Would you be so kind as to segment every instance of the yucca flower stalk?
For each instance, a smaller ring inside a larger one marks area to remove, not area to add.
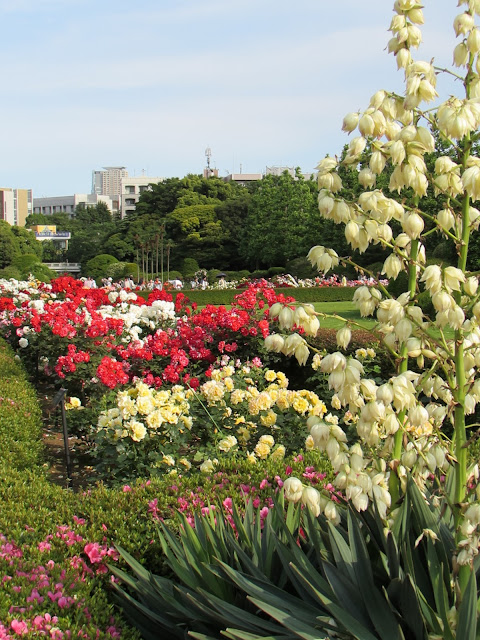
[[[345,226],[345,237],[353,249],[362,253],[373,243],[390,250],[382,272],[394,281],[403,270],[408,280],[404,292],[396,298],[378,284],[357,288],[354,298],[362,316],[377,315],[376,332],[395,362],[395,374],[381,386],[365,378],[362,363],[339,352],[323,358],[319,365],[334,392],[335,409],[343,408],[350,424],[355,423],[359,440],[354,446],[346,440],[340,422],[335,430],[322,419],[310,423],[312,440],[327,454],[337,475],[337,486],[360,512],[374,502],[385,521],[394,521],[410,476],[426,496],[432,487],[443,495],[446,509],[451,511],[457,547],[455,555],[458,608],[470,580],[479,547],[480,509],[476,509],[478,466],[468,467],[468,418],[480,401],[480,349],[478,276],[467,271],[470,234],[478,228],[479,213],[473,204],[480,199],[480,162],[473,152],[480,124],[480,33],[475,23],[480,15],[480,3],[476,0],[459,0],[460,12],[453,24],[459,41],[453,54],[454,71],[434,68],[434,62],[414,61],[414,54],[421,42],[422,6],[412,0],[395,0],[389,47],[405,77],[404,96],[383,90],[373,95],[366,110],[346,115],[342,129],[354,136],[342,160],[328,158],[318,163],[319,209],[322,216]],[[456,266],[428,265],[424,238],[434,232],[454,243],[457,254]],[[441,71],[463,80],[464,96],[452,96],[435,108],[427,105],[437,98],[437,78]],[[344,198],[338,167],[342,164],[358,171],[358,183],[364,190],[355,202]],[[316,246],[310,251],[309,260],[320,269],[329,269],[347,260],[332,255],[328,248]],[[426,156],[436,151],[436,138],[449,146],[449,155],[438,155],[433,174],[427,169]],[[376,187],[376,178],[390,166],[389,190],[399,197],[389,197]],[[438,198],[438,212],[432,215],[422,209],[425,196],[432,193]],[[434,310],[429,318],[421,307],[419,295],[427,292]],[[348,334],[342,329],[337,340],[340,349],[346,349]],[[289,308],[289,314],[302,327],[302,312]],[[281,308],[276,309],[277,316],[285,316]],[[309,496],[309,503],[323,505]],[[451,440],[446,435],[450,428],[453,434]]]

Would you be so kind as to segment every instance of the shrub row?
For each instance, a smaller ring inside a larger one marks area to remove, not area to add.
[[[282,294],[286,296],[294,297],[296,301],[304,303],[325,302],[352,301],[355,290],[355,287],[326,287],[298,288],[289,287],[291,288],[274,288],[277,295]],[[223,289],[211,290],[189,290],[185,293],[191,301],[196,303],[200,306],[206,306],[207,304],[218,305],[231,305],[235,296],[242,293],[242,289]],[[144,291],[140,291],[139,294],[146,299],[149,292]],[[174,298],[176,298],[177,293],[172,291]]]

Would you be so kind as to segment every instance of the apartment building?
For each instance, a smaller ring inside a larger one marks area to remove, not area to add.
[[[81,205],[88,206],[95,206],[100,202],[104,202],[112,213],[118,213],[119,203],[119,197],[115,199],[107,195],[89,194],[74,194],[69,196],[59,196],[36,198],[33,199],[33,212],[47,215],[51,215],[55,213],[67,213],[70,217],[74,217],[74,213],[77,206]]]
[[[28,215],[32,213],[33,199],[32,190],[22,189],[4,188],[0,187],[0,220],[4,220],[11,225],[20,226],[25,226],[25,222]]]
[[[128,178],[128,172],[124,166],[117,166],[115,167],[103,167],[102,171],[92,171],[92,194],[108,196],[115,198],[121,193],[121,183],[123,179]]]

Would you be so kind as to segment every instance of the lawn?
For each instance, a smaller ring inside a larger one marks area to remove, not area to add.
[[[354,322],[358,322],[364,329],[371,329],[375,324],[373,317],[363,318],[352,302],[348,301],[340,301],[336,302],[318,302],[314,303],[315,310],[320,313],[340,315],[347,320]],[[342,327],[344,323],[340,320],[335,318],[320,318],[320,324],[322,328],[330,328],[337,329]],[[354,329],[359,327],[351,326]]]

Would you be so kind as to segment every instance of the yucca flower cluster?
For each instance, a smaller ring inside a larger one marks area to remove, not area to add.
[[[467,465],[467,424],[480,399],[480,294],[477,274],[466,272],[469,235],[479,227],[480,213],[473,204],[480,199],[480,161],[472,150],[480,123],[480,31],[475,22],[480,13],[478,0],[459,0],[463,11],[454,19],[454,31],[459,40],[453,54],[453,64],[459,71],[448,72],[464,81],[465,97],[450,97],[433,110],[429,104],[438,97],[437,82],[439,71],[433,62],[414,60],[412,52],[421,45],[422,5],[414,0],[395,0],[389,47],[405,77],[405,95],[382,90],[373,95],[366,110],[348,114],[343,121],[343,131],[355,134],[342,160],[327,157],[318,164],[319,210],[324,217],[344,226],[346,241],[361,254],[372,244],[390,250],[381,272],[394,281],[402,272],[408,274],[404,292],[395,299],[382,284],[358,287],[353,298],[362,316],[376,316],[376,333],[396,364],[396,373],[382,385],[366,376],[360,359],[343,354],[351,339],[351,327],[348,323],[337,335],[338,352],[316,358],[316,366],[326,375],[333,394],[332,407],[345,412],[344,424],[355,425],[359,442],[350,443],[342,424],[333,417],[309,418],[309,444],[326,452],[337,474],[336,485],[359,510],[365,510],[373,499],[383,518],[392,518],[408,477],[412,476],[423,491],[445,487],[444,475],[452,476],[454,489],[449,501],[457,525],[458,563],[467,566],[478,552],[479,512],[474,506],[478,467]],[[280,333],[270,335],[265,344],[270,349],[296,356],[300,363],[309,361],[308,337],[315,313],[307,306],[283,305],[271,310],[279,322]],[[426,232],[437,233],[457,248],[457,265],[428,264],[424,242]],[[363,191],[354,202],[343,197],[340,165],[356,170]],[[325,271],[342,259],[321,245],[310,250],[310,263]],[[326,507],[320,497],[301,497],[301,489],[291,480],[287,498],[302,500],[316,512]],[[376,187],[379,174],[389,171],[389,191],[400,196],[397,200]],[[422,210],[422,199],[428,194],[437,198],[438,210],[433,215]],[[432,174],[427,169],[427,156],[437,151],[434,133],[441,139],[443,152],[438,153]],[[282,329],[302,329],[297,338],[281,336]],[[422,308],[420,294],[429,296],[433,313]],[[287,339],[295,348],[285,348]]]

